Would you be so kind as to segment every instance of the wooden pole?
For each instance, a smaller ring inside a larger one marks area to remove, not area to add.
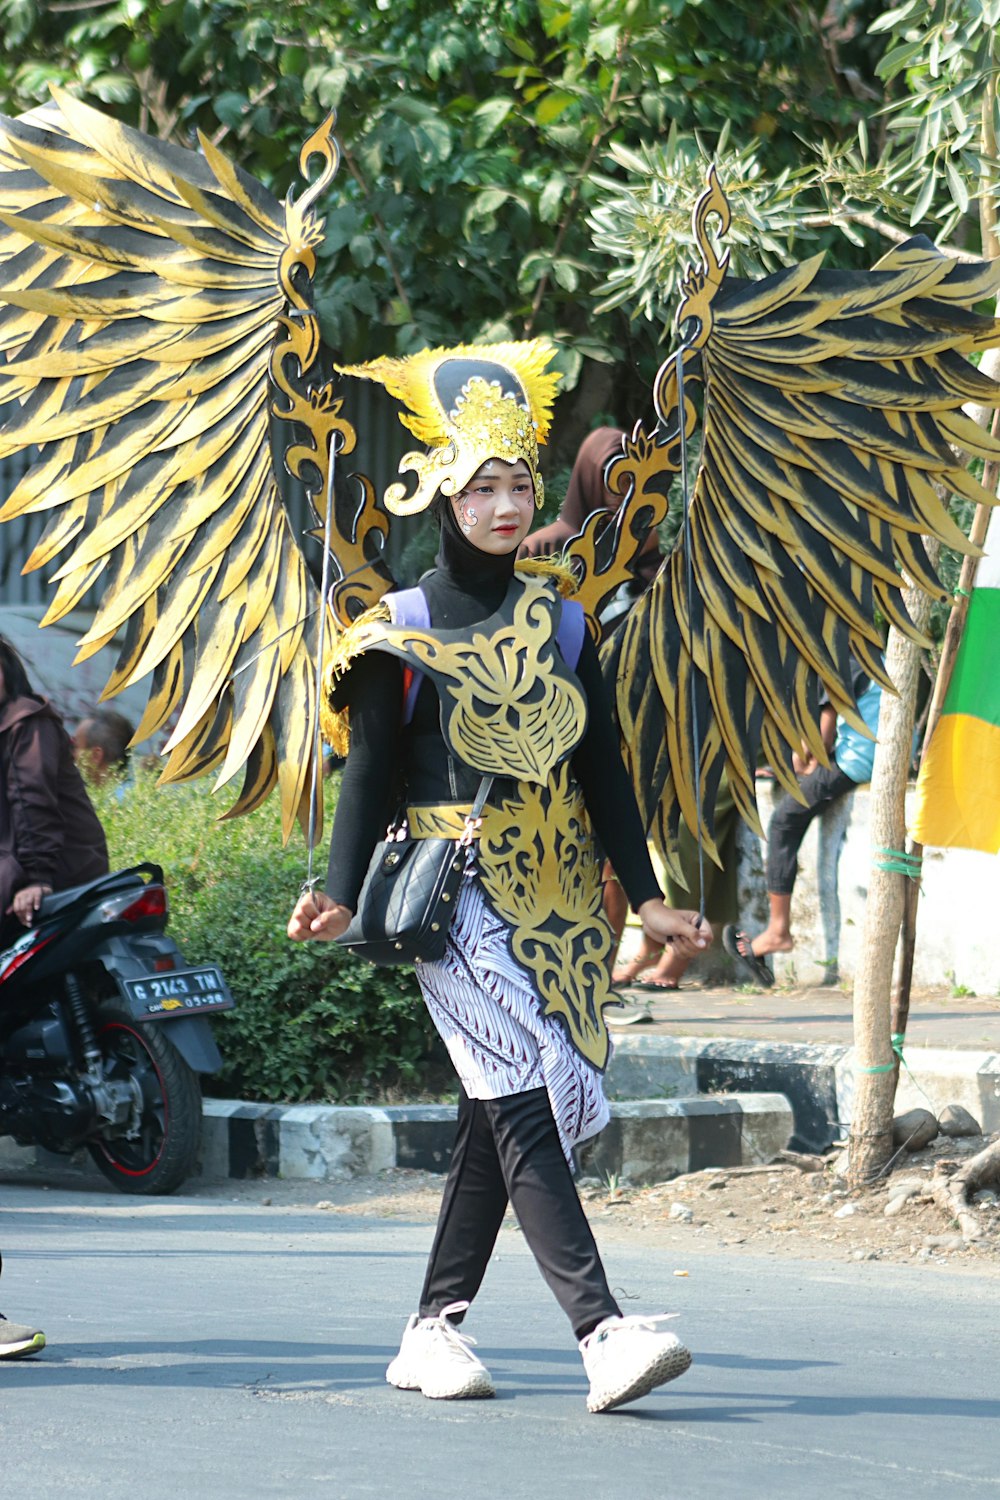
[[[921,647],[896,630],[890,629],[885,666],[898,692],[883,695],[870,793],[872,865],[869,881],[859,964],[854,987],[854,1097],[849,1144],[848,1178],[852,1186],[861,1187],[879,1176],[891,1158],[893,1105],[896,1079],[891,1034],[892,973],[903,912],[907,876],[901,873],[890,851],[902,851],[905,834],[905,795],[910,762]],[[926,631],[932,601],[921,589],[903,590],[903,602],[917,630]]]

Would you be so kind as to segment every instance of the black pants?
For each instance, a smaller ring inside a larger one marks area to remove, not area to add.
[[[545,1088],[540,1088],[494,1100],[472,1100],[461,1090],[457,1136],[421,1297],[420,1316],[435,1316],[452,1301],[472,1301],[483,1280],[509,1199],[538,1266],[580,1340],[606,1318],[620,1311],[610,1291],[598,1251],[561,1146]]]
[[[777,895],[792,895],[797,871],[797,855],[810,823],[843,795],[855,789],[856,785],[835,763],[828,768],[820,766],[808,774],[799,778],[799,786],[806,799],[806,806],[800,803],[786,792],[775,805],[767,832],[766,882],[768,892]]]

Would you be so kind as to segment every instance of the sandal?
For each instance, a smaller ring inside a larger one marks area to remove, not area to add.
[[[675,980],[657,980],[653,978],[636,980],[631,984],[631,988],[648,993],[666,992],[677,992],[680,988],[679,982]]]
[[[611,981],[613,987],[621,987],[637,988],[642,987],[638,977],[647,969],[654,967],[661,960],[662,950],[652,955],[646,955],[640,958],[634,958],[612,972]]]
[[[722,930],[722,941],[725,951],[738,962],[745,966],[759,984],[766,988],[773,987],[774,977],[764,958],[753,953],[750,936],[733,924],[727,924]]]

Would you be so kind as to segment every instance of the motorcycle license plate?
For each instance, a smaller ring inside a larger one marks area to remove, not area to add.
[[[119,981],[133,1007],[133,1013],[138,1017],[161,1018],[165,1019],[233,1008],[235,1003],[220,970],[212,965],[185,970],[172,971]]]

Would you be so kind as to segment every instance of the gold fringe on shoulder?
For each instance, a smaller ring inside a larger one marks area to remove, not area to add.
[[[535,577],[546,577],[553,579],[562,598],[573,598],[578,589],[578,580],[572,568],[556,558],[542,557],[538,558],[526,558],[518,561],[515,566],[516,572]]]
[[[320,708],[320,726],[323,739],[339,757],[347,756],[350,741],[349,726],[349,709],[334,709],[331,700],[334,688],[353,660],[363,649],[361,638],[365,629],[373,623],[382,623],[391,621],[390,611],[385,601],[380,601],[363,613],[336,637],[327,653],[323,674],[323,690]]]

